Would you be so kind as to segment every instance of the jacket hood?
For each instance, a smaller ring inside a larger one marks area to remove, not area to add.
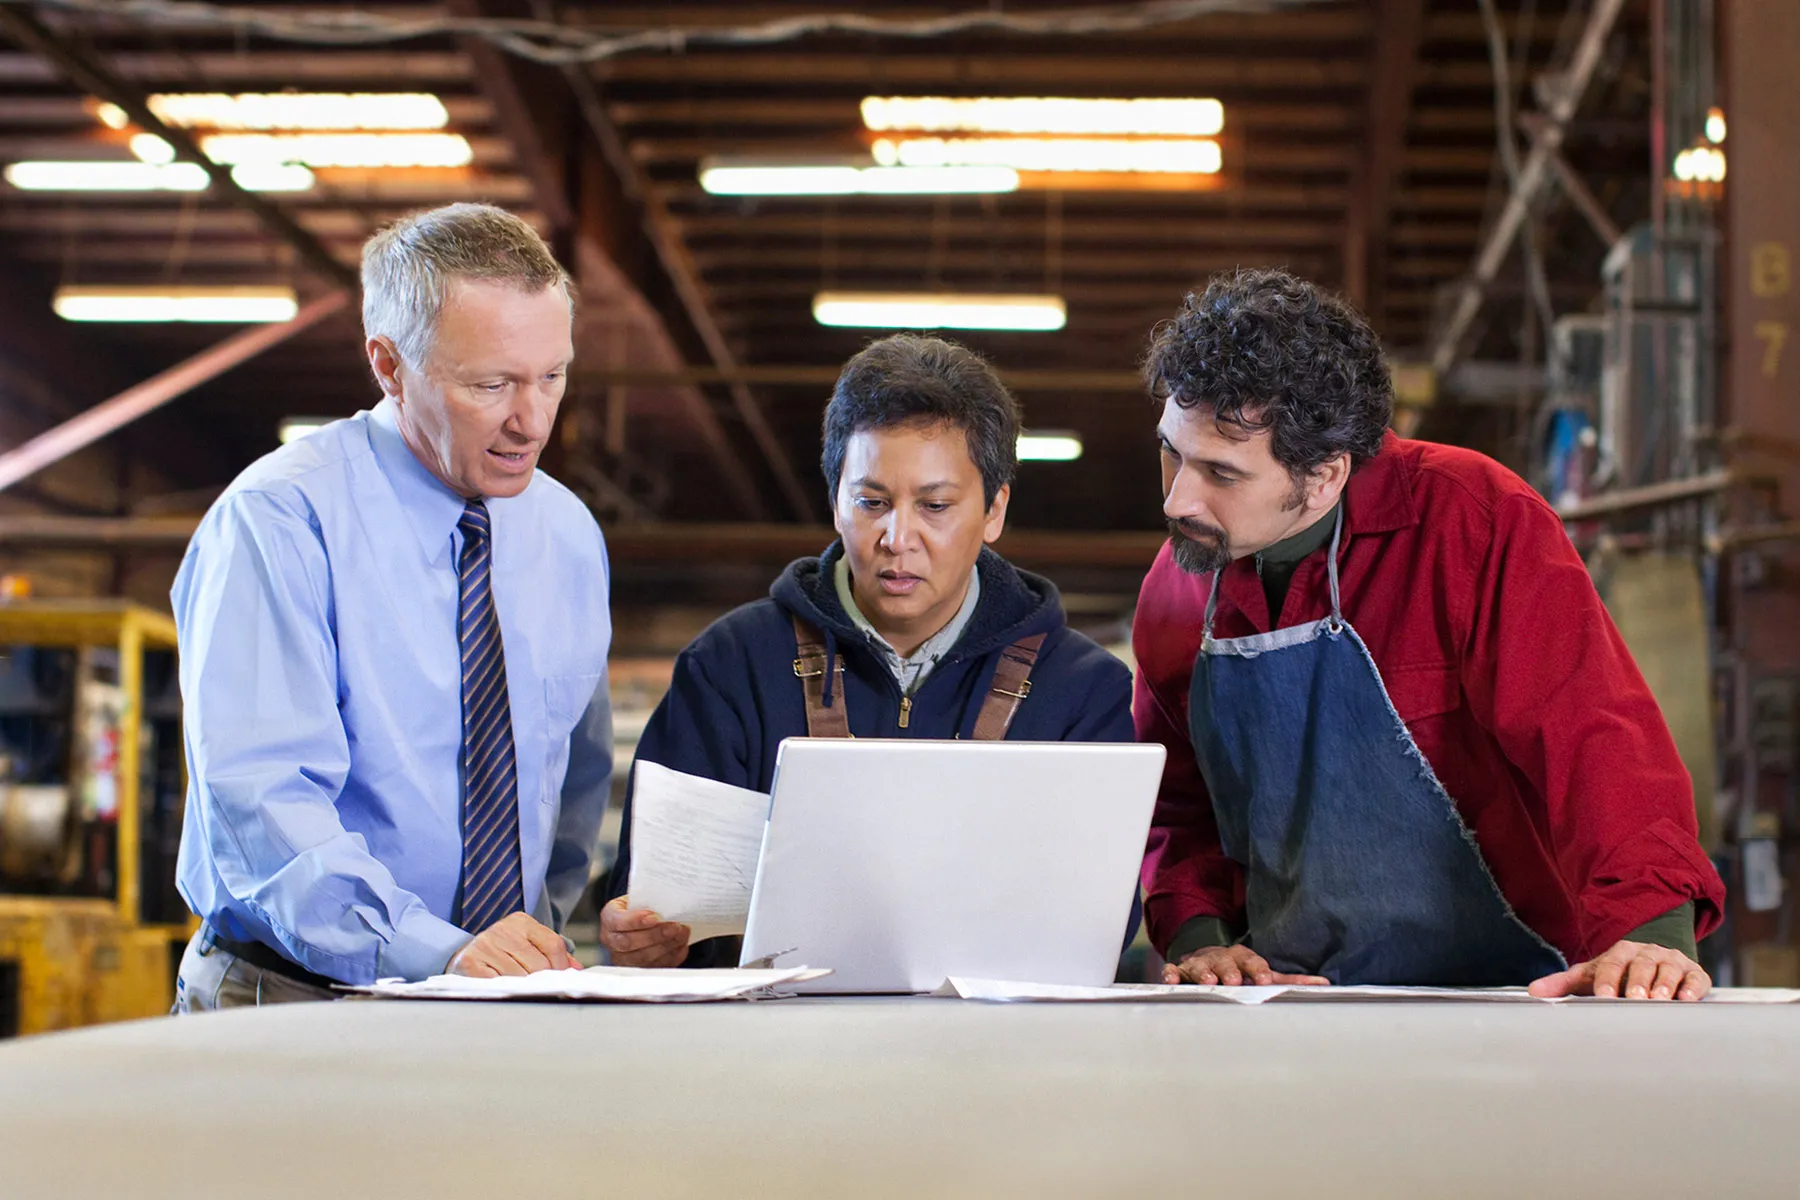
[[[976,565],[981,591],[976,609],[953,651],[958,656],[988,655],[1024,637],[1055,631],[1066,623],[1057,588],[1048,579],[1017,569],[991,549],[983,547]],[[843,553],[842,541],[833,543],[820,557],[794,560],[771,587],[770,595],[782,608],[811,622],[836,642],[860,646],[866,641],[843,607],[836,592],[834,570]]]

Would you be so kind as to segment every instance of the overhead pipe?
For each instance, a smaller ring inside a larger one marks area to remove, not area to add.
[[[343,309],[350,300],[350,292],[340,289],[310,301],[289,321],[250,328],[88,409],[40,435],[0,455],[0,491],[73,454],[273,346],[278,345]]]

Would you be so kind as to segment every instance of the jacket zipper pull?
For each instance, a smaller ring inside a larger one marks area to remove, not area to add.
[[[906,730],[909,726],[912,701],[910,696],[903,696],[900,703],[898,727]]]

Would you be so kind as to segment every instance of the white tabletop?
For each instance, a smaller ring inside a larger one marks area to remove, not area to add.
[[[1784,1006],[1365,1004],[1298,1005],[989,1005],[948,1000],[814,1000],[663,1006],[362,1001],[287,1006],[137,1023],[0,1043],[0,1192],[9,1200],[228,1197],[943,1196],[1245,1195],[1263,1197],[1775,1196],[1800,1194],[1800,1010]]]

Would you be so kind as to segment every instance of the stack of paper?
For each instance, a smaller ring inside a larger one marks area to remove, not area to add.
[[[494,1000],[543,1000],[589,1002],[696,1002],[767,997],[783,986],[820,978],[831,972],[803,967],[780,969],[647,969],[597,967],[584,970],[541,971],[530,975],[488,978],[442,975],[413,983],[395,979],[344,990],[357,995],[395,999]]]
[[[1083,1002],[1153,1001],[1164,1002],[1217,1002],[1254,1005],[1270,1002],[1297,1003],[1428,1001],[1558,1004],[1574,1001],[1596,1002],[1591,996],[1550,999],[1533,997],[1523,988],[1458,989],[1423,987],[1350,986],[1329,987],[1279,986],[1242,986],[1236,987],[1152,984],[1119,984],[1086,987],[952,977],[933,994],[940,997],[996,1002],[1066,1001]],[[1800,1003],[1800,989],[1740,988],[1713,990],[1703,1003],[1774,1004]],[[1598,1000],[1602,1003],[1638,1003],[1633,1001]]]

